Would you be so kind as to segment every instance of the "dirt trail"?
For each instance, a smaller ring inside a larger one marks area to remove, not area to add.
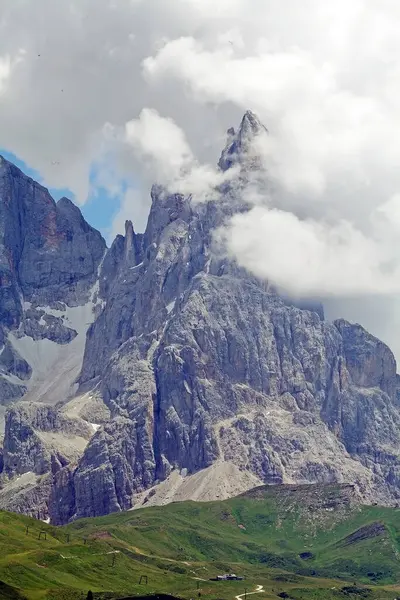
[[[119,554],[120,552],[119,550],[115,550],[113,551],[106,552],[100,553],[95,553],[89,555],[91,556],[103,556],[108,555]],[[77,559],[81,557],[77,556],[66,556],[60,553],[61,558],[66,559]]]
[[[235,600],[242,600],[242,599],[245,595],[246,597],[253,594],[261,593],[265,591],[263,585],[257,585],[256,590],[252,592],[249,592],[238,595],[235,598]]]

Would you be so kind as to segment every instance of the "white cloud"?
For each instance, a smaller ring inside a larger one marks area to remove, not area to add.
[[[10,58],[6,55],[5,57],[0,57],[0,94],[4,91],[7,84],[7,81],[9,78],[11,70]]]
[[[66,2],[54,2],[50,0],[37,0],[33,3],[22,0],[0,0],[0,50],[2,79],[0,101],[0,114],[1,146],[14,153],[42,175],[47,185],[57,187],[70,187],[76,194],[79,202],[84,203],[88,195],[90,166],[94,161],[102,161],[103,143],[102,132],[106,122],[122,128],[126,122],[138,117],[143,108],[150,107],[159,110],[162,115],[180,119],[187,133],[200,141],[200,132],[205,133],[204,122],[205,114],[209,135],[218,130],[213,110],[197,107],[198,121],[191,122],[194,105],[185,100],[183,92],[176,83],[165,85],[162,91],[149,88],[142,76],[142,61],[159,47],[162,40],[180,36],[185,31],[193,32],[206,21],[189,2],[182,0],[152,0],[128,2],[124,0],[72,0]],[[23,60],[18,61],[22,47],[25,52]]]
[[[171,118],[162,117],[157,111],[149,109],[143,109],[138,118],[126,123],[123,141],[131,147],[137,159],[146,171],[146,177],[151,181],[162,184],[173,193],[180,193],[192,196],[194,201],[205,201],[209,197],[215,198],[215,188],[225,181],[232,178],[236,171],[232,170],[225,173],[220,172],[215,165],[199,164],[189,145],[184,132]]]
[[[150,183],[163,178],[170,187],[202,197],[219,181],[214,167],[228,127],[237,123],[245,109],[254,109],[269,129],[270,137],[259,144],[272,183],[270,197],[260,203],[249,214],[236,217],[227,233],[230,249],[256,273],[279,280],[280,284],[301,293],[340,294],[397,293],[399,254],[400,128],[400,4],[395,0],[338,0],[334,3],[317,0],[182,0],[71,0],[62,3],[51,0],[0,0],[0,118],[1,144],[39,172],[48,185],[72,188],[81,203],[86,202],[91,164],[100,165],[99,183],[120,194],[122,178],[130,184],[117,223],[132,212],[142,222],[148,207]]]
[[[151,161],[151,173],[155,175],[157,180],[161,178],[162,180],[177,179],[183,171],[190,167],[194,159],[184,133],[171,119],[161,117],[156,110],[142,109],[138,119],[129,121],[125,127],[126,140],[143,159]]]
[[[394,99],[400,93],[400,42],[397,32],[400,14],[399,7],[392,2],[381,4],[367,0],[329,5],[310,0],[303,3],[273,1],[257,5],[256,18],[250,19],[243,2],[235,6],[235,18],[244,18],[240,32],[245,46],[237,48],[221,37],[187,35],[169,41],[143,63],[145,77],[157,87],[172,79],[186,86],[195,102],[223,106],[230,102],[244,110],[250,106],[268,126],[270,136],[257,142],[272,184],[270,198],[247,214],[235,216],[225,234],[229,251],[245,266],[261,277],[269,278],[296,295],[321,295],[387,294],[399,291],[400,259],[397,229],[390,224],[396,213],[400,188],[400,138],[396,133],[400,125],[400,110]]]
[[[333,225],[309,219],[302,220],[292,213],[256,206],[247,213],[235,215],[231,220],[228,227],[219,232],[225,242],[227,250],[237,259],[240,265],[245,267],[261,278],[268,279],[279,287],[295,296],[321,297],[337,296],[346,297],[362,294],[391,294],[400,292],[400,265],[393,255],[391,246],[373,237],[367,237],[348,222],[343,221]]]
[[[121,206],[119,213],[111,225],[108,238],[111,243],[118,233],[119,234],[124,233],[126,220],[132,220],[136,232],[144,231],[147,222],[148,212],[143,200],[141,191],[136,189],[128,189],[122,197]]]

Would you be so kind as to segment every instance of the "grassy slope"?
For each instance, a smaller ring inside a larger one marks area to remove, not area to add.
[[[256,584],[265,585],[265,591],[254,598],[272,598],[284,590],[297,600],[304,598],[357,598],[340,591],[347,581],[369,584],[372,598],[394,598],[397,593],[387,587],[400,581],[399,545],[400,541],[400,510],[377,507],[365,507],[354,509],[330,509],[310,506],[310,494],[304,496],[300,487],[288,495],[279,488],[268,488],[258,497],[243,496],[223,502],[200,503],[188,502],[111,515],[102,518],[81,520],[63,528],[55,528],[21,516],[0,512],[0,580],[13,587],[23,589],[26,596],[32,600],[46,598],[80,598],[89,589],[98,592],[115,592],[116,596],[157,591],[168,592],[190,598],[197,597],[197,580],[201,587],[202,597],[233,599],[236,594],[255,589]],[[200,581],[225,571],[238,572],[246,577],[246,582],[218,582]],[[149,584],[139,586],[140,575],[148,575]],[[37,538],[40,530],[47,531],[47,540]],[[327,577],[343,578],[342,582],[333,581]],[[26,536],[27,523],[31,529]]]

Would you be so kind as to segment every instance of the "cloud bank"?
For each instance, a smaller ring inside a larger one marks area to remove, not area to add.
[[[389,295],[396,304],[399,291],[400,165],[400,4],[395,0],[357,0],[328,3],[315,0],[219,0],[77,0],[58,2],[51,0],[0,0],[0,144],[40,172],[49,186],[71,188],[81,204],[88,196],[90,170],[96,163],[103,185],[118,191],[122,178],[128,185],[114,229],[118,230],[126,215],[136,220],[136,229],[142,229],[148,205],[150,183],[160,181],[206,200],[222,177],[214,167],[225,141],[226,128],[238,123],[244,111],[252,108],[269,130],[268,139],[260,142],[259,151],[271,182],[270,193],[247,214],[235,217],[223,233],[228,250],[245,266],[260,277],[270,278],[294,294],[341,298]],[[384,316],[376,316],[377,328]]]

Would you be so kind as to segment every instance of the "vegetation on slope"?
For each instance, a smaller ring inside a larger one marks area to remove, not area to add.
[[[400,510],[375,506],[362,508],[352,501],[350,486],[282,486],[262,488],[227,501],[206,503],[185,502],[77,521],[65,527],[56,528],[22,516],[0,513],[0,579],[7,587],[8,598],[19,598],[21,594],[32,600],[85,598],[88,590],[93,590],[96,598],[114,598],[139,594],[167,592],[185,598],[196,598],[200,592],[203,598],[233,600],[236,595],[255,590],[258,584],[264,587],[256,598],[359,598],[394,598],[400,578],[399,546],[400,542]],[[245,581],[212,582],[208,579],[222,572],[235,572],[246,577]]]

